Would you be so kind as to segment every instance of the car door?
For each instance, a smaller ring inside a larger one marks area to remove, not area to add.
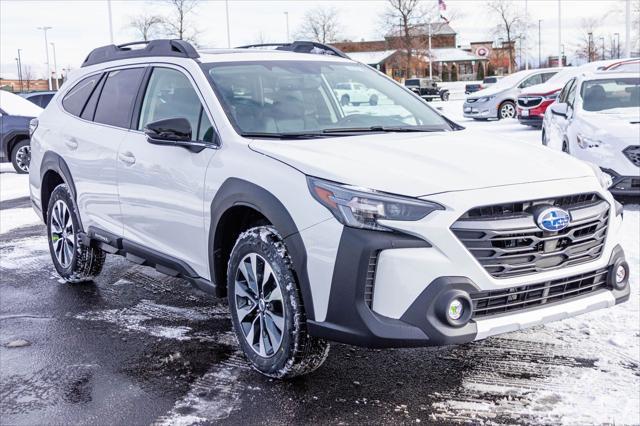
[[[549,119],[550,124],[548,130],[548,146],[560,150],[562,146],[564,138],[564,129],[566,125],[567,118],[551,113]],[[576,82],[576,78],[573,78],[566,83],[556,101],[557,104],[567,103],[568,96]]]
[[[136,67],[95,74],[82,79],[66,94],[62,101],[63,109],[72,116],[61,117],[65,122],[56,127],[57,137],[50,139],[58,141],[57,151],[64,159],[70,171],[77,193],[77,202],[84,228],[95,227],[118,236],[122,235],[121,213],[118,198],[116,168],[116,158],[119,145],[128,133],[134,101],[144,73],[144,68]]]
[[[210,209],[203,207],[205,175],[209,164],[215,153],[215,149],[205,149],[196,153],[184,147],[152,144],[148,142],[143,130],[146,124],[169,118],[186,118],[191,125],[194,140],[210,142],[213,148],[215,137],[209,114],[191,77],[180,68],[167,65],[154,67],[146,78],[145,87],[139,95],[138,105],[132,129],[120,147],[118,155],[118,190],[124,225],[124,236],[126,240],[176,260],[186,262],[202,276],[208,276],[208,263],[207,236],[204,230],[204,213]]]

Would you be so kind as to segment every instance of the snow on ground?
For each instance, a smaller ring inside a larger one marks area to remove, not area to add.
[[[0,163],[0,202],[8,200],[27,196],[29,195],[28,182],[28,174],[16,174],[11,163]]]
[[[26,208],[6,209],[0,210],[0,234],[3,234],[15,229],[30,225],[35,225],[41,223],[40,219],[31,207]]]

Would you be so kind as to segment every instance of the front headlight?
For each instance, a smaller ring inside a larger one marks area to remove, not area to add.
[[[601,168],[594,164],[590,162],[586,162],[592,169],[602,188],[608,190],[613,184],[613,178],[607,173],[601,170]]]
[[[313,197],[330,211],[340,223],[350,227],[382,231],[392,231],[391,229],[379,224],[377,220],[404,221],[416,221],[422,219],[435,210],[445,210],[438,204],[421,200],[391,195],[370,190],[352,187],[314,178],[308,177],[308,186]]]
[[[577,137],[577,142],[580,147],[584,149],[591,148],[597,148],[604,143],[600,139],[590,136],[586,136],[582,134],[578,134]]]
[[[496,97],[494,96],[488,96],[486,97],[482,97],[478,99],[478,102],[486,102]]]

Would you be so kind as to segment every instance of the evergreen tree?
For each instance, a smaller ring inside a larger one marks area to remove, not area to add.
[[[451,81],[458,81],[458,75],[457,68],[454,64],[452,67],[451,74]]]
[[[481,81],[484,79],[485,75],[484,68],[484,64],[481,62],[478,63],[477,74],[476,79],[480,81]]]

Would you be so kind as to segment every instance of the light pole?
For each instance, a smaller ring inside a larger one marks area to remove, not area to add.
[[[51,42],[52,49],[53,51],[54,69],[54,73],[56,78],[55,83],[56,81],[56,90],[59,90],[59,77],[57,71],[57,63],[56,56],[55,43],[53,42]]]
[[[23,81],[22,74],[21,55],[21,50],[23,49],[17,49],[18,57],[17,55],[18,67],[18,73],[20,88],[21,93],[23,90]]]
[[[229,9],[228,0],[225,0],[226,21],[227,31],[227,44],[229,49],[231,47],[230,36],[230,32],[229,13]]]
[[[42,26],[44,27],[39,27],[36,29],[43,30],[44,34],[45,43],[46,61],[46,70],[48,81],[48,86],[49,90],[52,90],[52,82],[50,68],[49,53],[48,46],[47,31],[53,27],[47,26]]]
[[[110,43],[112,44],[114,43],[113,28],[112,19],[112,15],[111,0],[107,0],[108,16],[109,31],[110,39]]]
[[[631,0],[626,0],[626,21],[625,44],[625,57],[629,59],[631,55],[630,51],[631,45],[630,39],[631,29]]]
[[[562,31],[561,6],[561,2],[562,1],[558,0],[558,52],[558,67],[562,67]]]
[[[588,62],[591,62],[592,60],[592,44],[593,34],[594,33],[590,32],[588,34]]]
[[[288,43],[290,40],[289,21],[289,12],[287,11],[284,12],[286,24],[286,42]]]
[[[541,24],[542,20],[539,19],[538,22],[538,68],[541,68]]]

